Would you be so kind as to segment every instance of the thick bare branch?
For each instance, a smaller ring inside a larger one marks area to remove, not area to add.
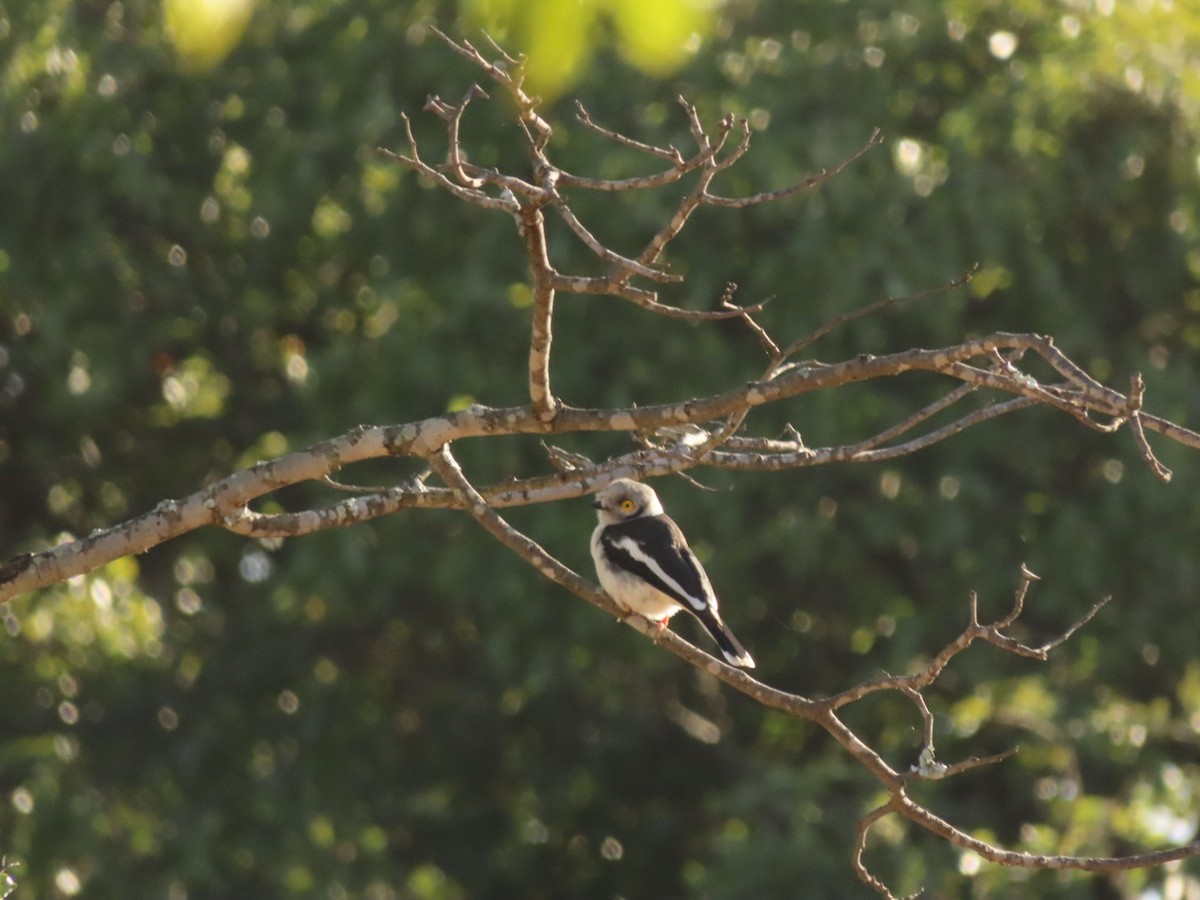
[[[570,591],[584,597],[616,618],[625,618],[621,609],[609,598],[560,562],[537,543],[512,527],[500,517],[467,479],[446,444],[437,448],[428,455],[429,464],[472,516],[495,538],[531,565],[541,574]]]
[[[735,413],[809,392],[917,371],[937,373],[994,389],[1065,409],[1077,418],[1092,413],[1118,418],[1127,415],[1125,395],[1099,385],[1079,384],[1070,401],[1017,378],[963,364],[962,360],[989,359],[994,351],[1030,351],[1045,359],[1065,360],[1046,336],[999,333],[935,350],[908,350],[879,357],[861,357],[829,365],[791,367],[767,382],[752,382],[722,393],[676,403],[633,408],[583,409],[562,406],[551,422],[543,420],[529,407],[493,408],[474,406],[460,412],[401,425],[364,427],[232,475],[180,500],[166,501],[148,513],[85,538],[31,556],[9,580],[0,584],[0,601],[27,590],[52,584],[94,569],[124,555],[139,552],[205,525],[222,525],[229,516],[236,520],[246,503],[288,485],[321,478],[350,463],[387,456],[423,455],[431,448],[456,439],[501,435],[624,431],[651,434],[658,429],[725,418]],[[1144,427],[1194,449],[1200,449],[1200,434],[1145,413],[1139,415]],[[807,452],[792,461],[793,465],[811,465]],[[992,416],[1021,407],[1016,405],[993,410]],[[715,465],[721,459],[714,450],[707,461]],[[681,468],[697,464],[685,455]]]
[[[544,225],[544,218],[537,204],[526,204],[518,215],[519,229],[525,243],[526,255],[530,263],[533,293],[528,371],[529,394],[533,413],[541,422],[551,421],[557,413],[558,404],[553,393],[550,376],[550,354],[553,337],[553,313],[555,297],[554,283],[556,275],[549,260]]]

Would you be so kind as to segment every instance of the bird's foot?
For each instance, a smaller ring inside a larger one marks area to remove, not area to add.
[[[658,643],[662,634],[667,628],[669,620],[669,616],[665,616],[659,620],[649,619],[649,621],[655,623],[655,627],[651,636],[652,640],[656,643]]]

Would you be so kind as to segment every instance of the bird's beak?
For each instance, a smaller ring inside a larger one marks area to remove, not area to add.
[[[603,509],[603,502],[597,498],[591,504],[592,507],[596,509]]]

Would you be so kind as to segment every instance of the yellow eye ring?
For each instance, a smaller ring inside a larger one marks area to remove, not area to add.
[[[618,508],[623,512],[630,513],[636,510],[637,506],[633,500],[626,498],[619,503]]]

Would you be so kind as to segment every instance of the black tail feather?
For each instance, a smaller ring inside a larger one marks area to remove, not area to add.
[[[710,610],[696,615],[717,644],[720,649],[725,660],[731,665],[746,668],[755,668],[755,662],[750,654],[717,614]]]

